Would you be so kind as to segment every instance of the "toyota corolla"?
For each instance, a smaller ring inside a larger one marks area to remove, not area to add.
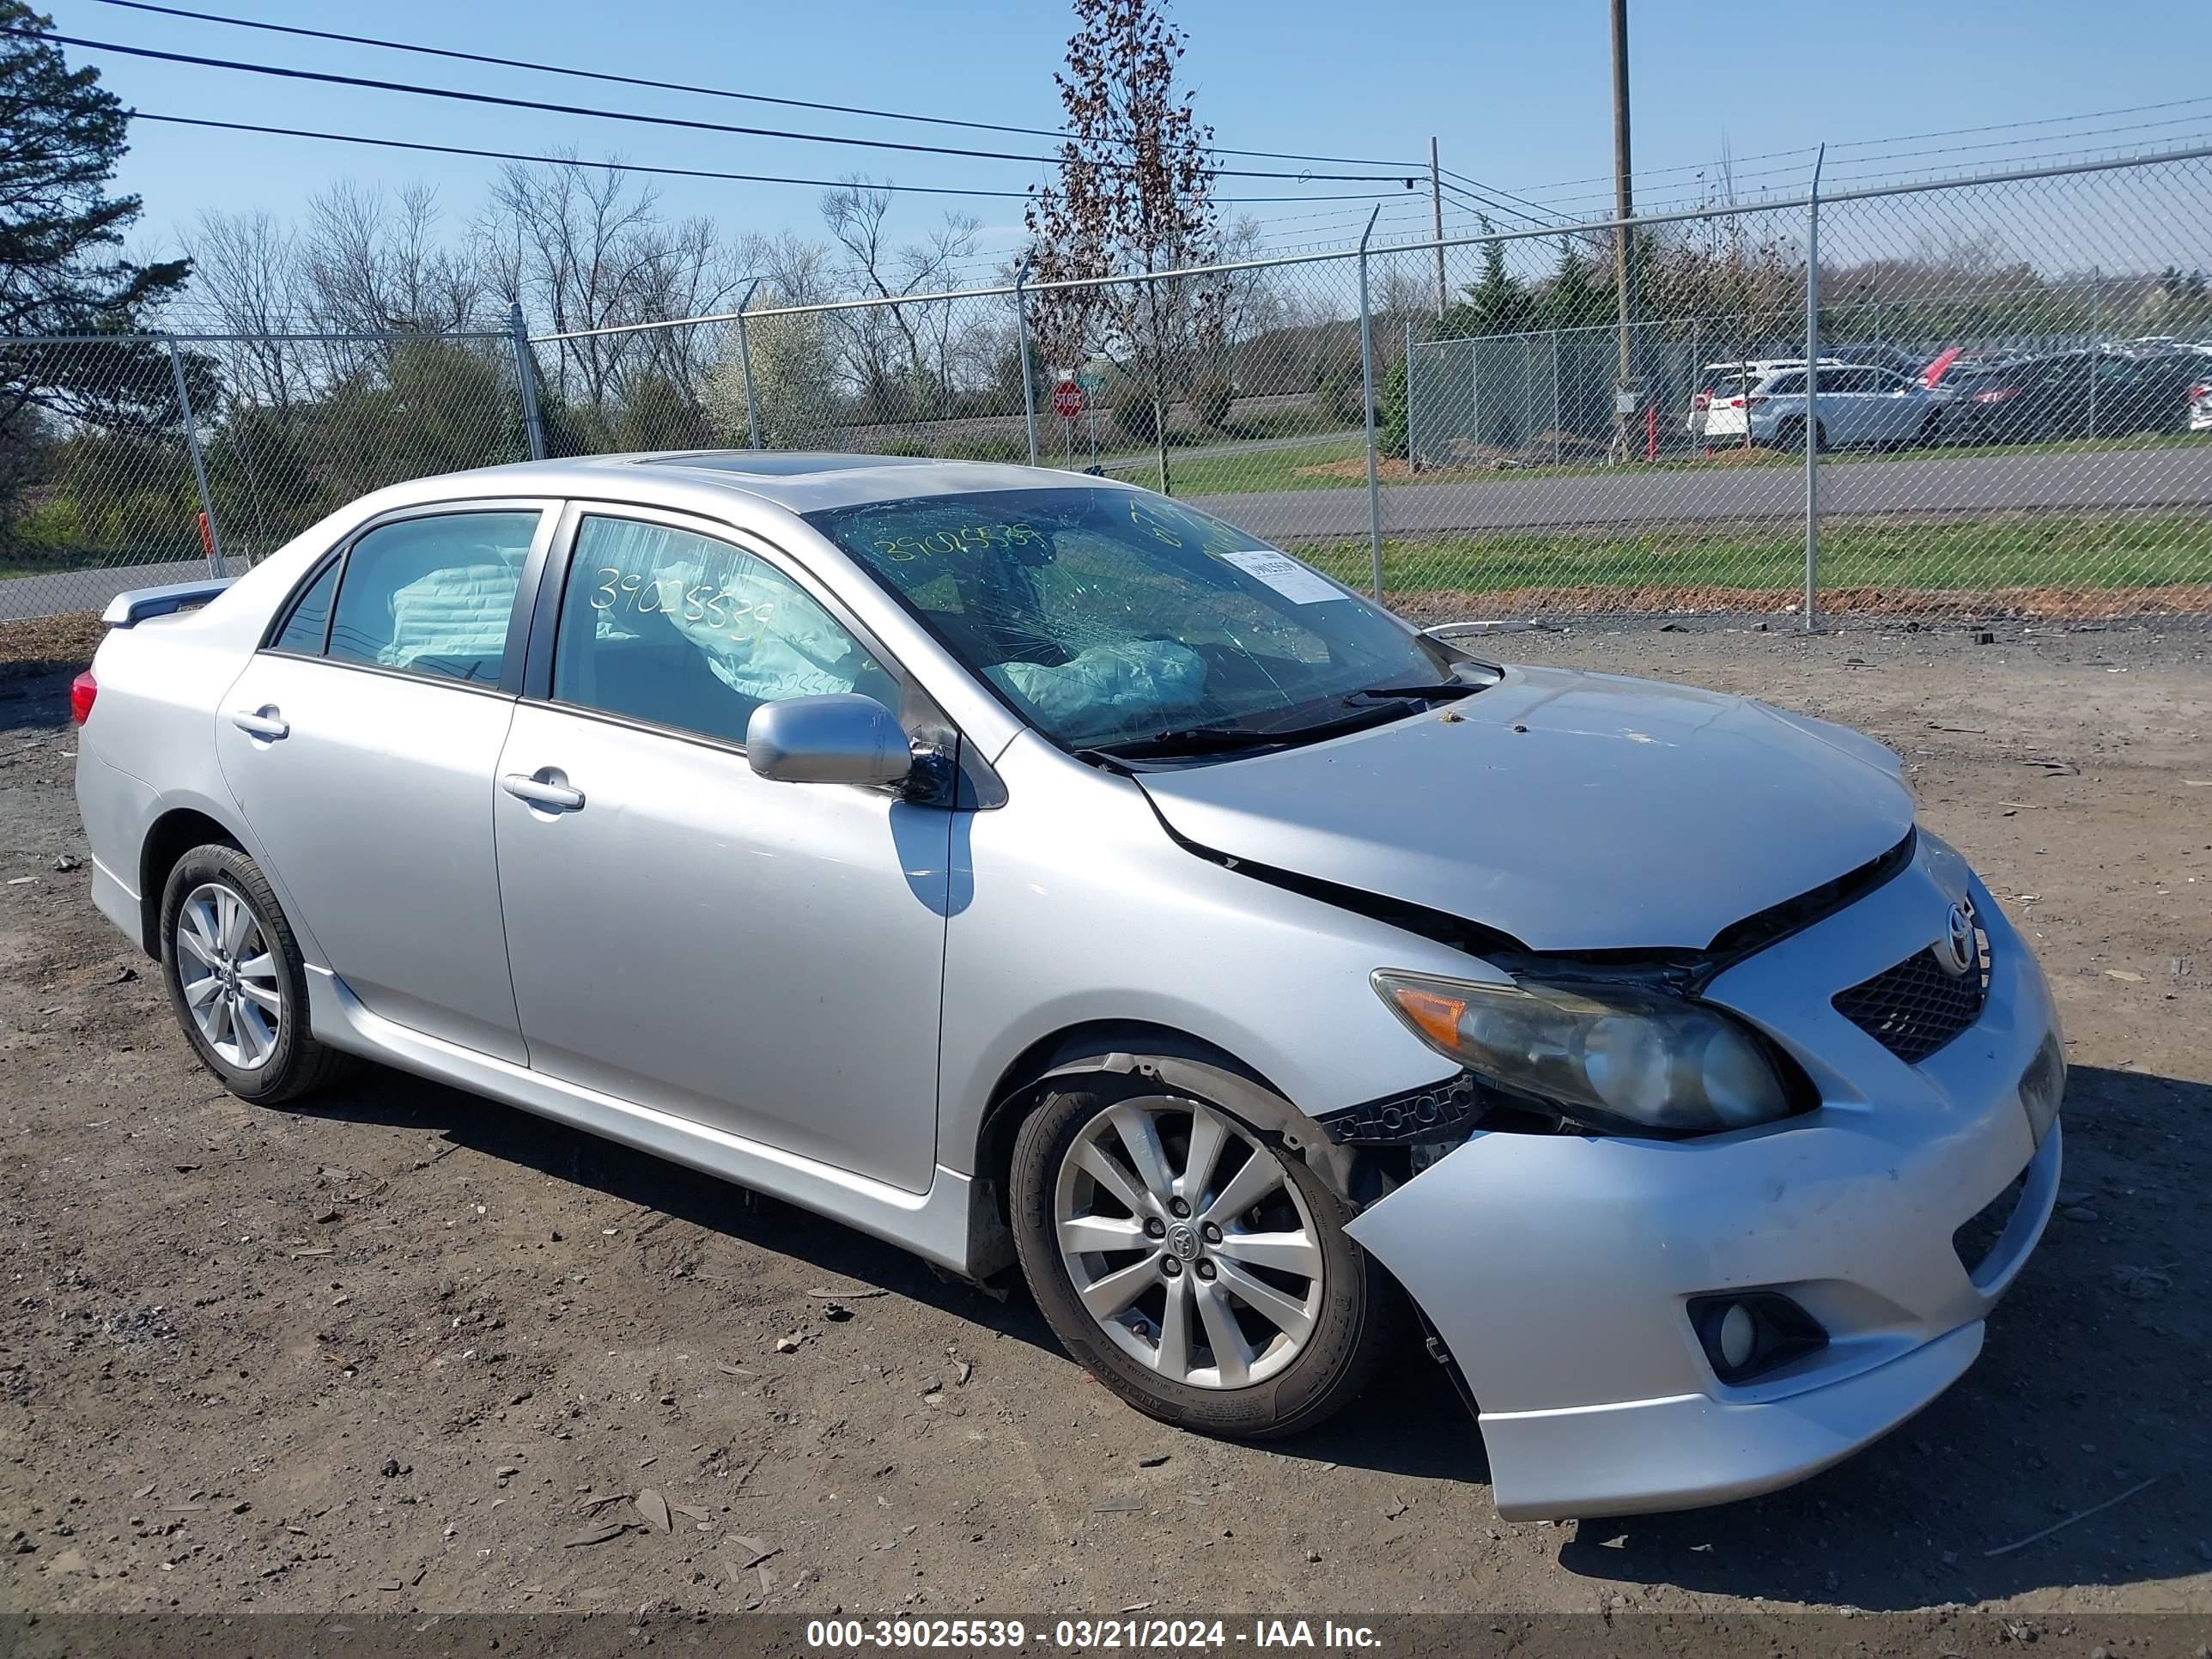
[[[2030,950],[1959,854],[1916,823],[1898,757],[1856,732],[1755,702],[1667,684],[1480,660],[1227,524],[1147,491],[1061,472],[858,457],[701,453],[530,464],[413,482],[346,507],[235,581],[125,593],[76,695],[79,791],[99,908],[160,963],[185,1037],[233,1093],[271,1106],[306,1096],[363,1058],[467,1089],[807,1206],[980,1280],[1018,1271],[1066,1349],[1133,1407],[1195,1431],[1257,1437],[1298,1431],[1347,1404],[1395,1344],[1424,1343],[1474,1405],[1505,1516],[1592,1516],[1723,1501],[1798,1480],[1892,1430],[1964,1373],[2055,1200],[2065,1064],[2051,999]]]

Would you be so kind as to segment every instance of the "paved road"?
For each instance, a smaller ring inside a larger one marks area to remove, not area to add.
[[[1938,516],[1996,511],[2212,507],[2212,445],[2142,451],[1919,458],[1837,464],[1822,469],[1821,497],[1824,515],[1923,514]],[[1662,469],[1559,477],[1507,475],[1479,483],[1389,485],[1382,492],[1386,533],[1393,535],[1523,529],[1630,528],[1796,518],[1802,508],[1802,473],[1793,468],[1759,467],[1741,471]],[[1363,536],[1368,526],[1365,489],[1347,488],[1194,497],[1194,503],[1269,539],[1285,543]],[[196,560],[170,564],[58,573],[0,581],[0,621],[98,609],[118,591],[198,578],[206,565]]]
[[[2212,443],[2199,447],[2121,452],[1915,458],[1832,465],[1821,469],[1820,497],[1824,517],[1905,514],[1944,515],[2009,510],[2100,509],[2212,506]],[[1763,466],[1740,471],[1656,469],[1561,477],[1507,476],[1476,483],[1392,485],[1382,492],[1387,534],[1547,528],[1631,527],[1798,517],[1803,507],[1803,475],[1796,468]],[[1288,541],[1364,535],[1369,520],[1364,487],[1338,490],[1277,491],[1192,498],[1194,503],[1270,540]]]
[[[102,610],[113,595],[127,590],[200,580],[210,575],[209,564],[204,557],[186,561],[52,573],[0,580],[0,622]],[[242,558],[229,559],[231,574],[242,574],[247,565]]]

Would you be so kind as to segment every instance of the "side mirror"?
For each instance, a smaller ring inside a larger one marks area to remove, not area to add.
[[[746,749],[750,768],[762,777],[781,781],[884,786],[904,781],[914,766],[909,739],[892,713],[877,700],[855,692],[799,697],[765,703],[753,711],[747,726]]]

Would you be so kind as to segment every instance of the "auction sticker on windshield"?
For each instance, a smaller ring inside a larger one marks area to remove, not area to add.
[[[1237,567],[1297,605],[1341,599],[1341,591],[1297,562],[1273,550],[1218,551],[1216,556]]]

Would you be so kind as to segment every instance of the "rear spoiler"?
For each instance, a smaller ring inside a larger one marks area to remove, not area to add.
[[[228,588],[236,578],[211,578],[127,591],[114,596],[103,611],[101,619],[109,628],[128,629],[146,619],[203,605]]]

